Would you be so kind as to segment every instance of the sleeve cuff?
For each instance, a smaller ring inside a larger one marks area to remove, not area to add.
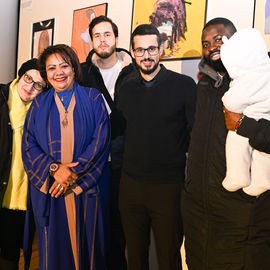
[[[241,124],[237,130],[237,134],[238,134],[245,137],[250,138],[254,136],[257,132],[257,130],[259,126],[259,124],[255,119],[245,116]]]
[[[47,194],[49,189],[49,176],[48,176],[45,181],[43,185],[41,186],[40,191],[45,194]]]

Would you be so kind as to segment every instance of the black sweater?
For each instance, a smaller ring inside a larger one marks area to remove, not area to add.
[[[126,122],[124,162],[123,171],[135,180],[144,182],[173,183],[179,182],[184,180],[184,176],[186,156],[189,140],[189,132],[194,119],[196,83],[190,77],[167,70],[163,65],[161,69],[154,79],[154,83],[150,86],[146,87],[138,71],[129,74],[125,81],[117,91],[117,107],[122,114]]]

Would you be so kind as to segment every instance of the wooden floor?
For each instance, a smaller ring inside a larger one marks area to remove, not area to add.
[[[158,268],[155,250],[154,245],[154,241],[152,233],[151,235],[152,241],[151,241],[149,258],[150,270],[157,270]],[[38,254],[37,237],[35,237],[33,245],[32,255],[30,267],[30,270],[38,270]],[[182,256],[182,260],[183,270],[188,270],[187,266],[185,262],[185,256],[184,245],[182,245],[181,252]],[[24,270],[24,261],[22,252],[21,251],[21,256],[19,264],[19,270]]]
[[[30,270],[38,270],[38,252],[37,237],[35,236],[34,242],[33,244],[32,255],[31,259]],[[24,262],[23,253],[21,250],[21,255],[19,263],[19,270],[24,270]]]

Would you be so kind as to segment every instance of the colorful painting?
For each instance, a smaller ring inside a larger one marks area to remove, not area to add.
[[[267,45],[268,51],[270,51],[270,1],[268,0],[255,0],[254,3],[254,10],[253,27],[259,30],[263,36],[265,40]]]
[[[270,0],[266,0],[265,7],[265,22],[264,33],[269,35],[270,33]]]
[[[38,58],[39,56],[47,46],[52,45],[53,45],[54,37],[55,19],[48,19],[50,20],[41,21],[33,24],[32,29],[32,44],[31,55],[32,59],[33,57]]]
[[[133,6],[132,32],[139,24],[152,23],[157,27],[161,35],[162,43],[164,47],[164,53],[161,58],[163,60],[169,60],[191,58],[201,58],[201,34],[205,21],[207,0],[191,0],[187,1],[181,0],[134,0]]]
[[[84,62],[89,53],[92,49],[92,44],[91,39],[89,35],[89,25],[94,18],[101,15],[106,15],[107,11],[107,3],[103,3],[105,4],[101,4],[77,10],[74,10],[73,19],[72,39],[71,46],[76,52],[79,58],[80,62]]]

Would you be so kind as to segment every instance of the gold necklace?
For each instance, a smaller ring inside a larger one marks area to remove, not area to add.
[[[68,121],[67,116],[68,112],[66,109],[64,119],[62,121],[63,128],[66,128],[68,124]]]

